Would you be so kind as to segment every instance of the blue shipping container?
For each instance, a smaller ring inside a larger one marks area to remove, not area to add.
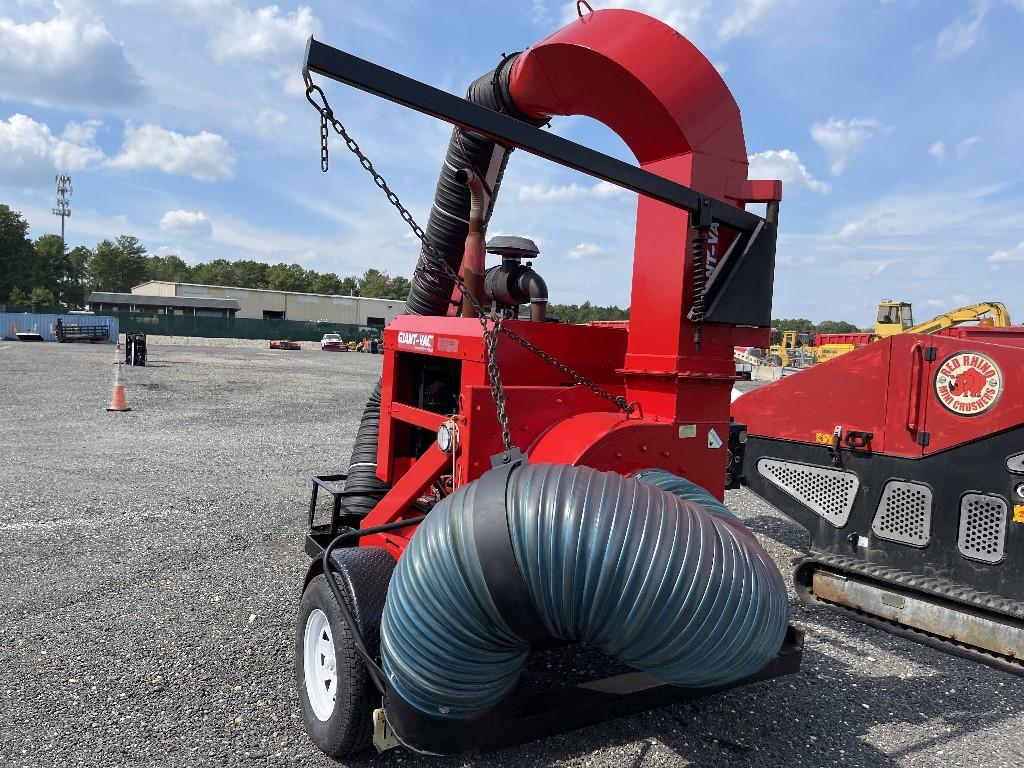
[[[115,343],[118,339],[119,327],[117,318],[97,315],[64,314],[0,313],[0,337],[7,339],[16,339],[16,333],[38,333],[47,341],[56,341],[55,329],[58,318],[65,327],[71,325],[107,327],[108,333],[108,343]]]

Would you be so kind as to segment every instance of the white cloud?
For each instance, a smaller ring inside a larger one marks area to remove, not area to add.
[[[585,186],[574,182],[567,185],[548,185],[544,184],[524,185],[517,188],[516,199],[521,202],[535,203],[570,202],[586,198],[607,200],[632,193],[622,188],[605,181],[600,181],[591,186]]]
[[[8,120],[0,122],[0,170],[5,180],[32,186],[51,183],[54,170],[76,171],[93,165],[105,158],[102,152],[93,142],[95,131],[100,124],[96,122],[81,124],[69,123],[61,137],[56,136],[48,126],[22,114],[14,114]]]
[[[92,143],[95,139],[97,133],[103,126],[103,122],[96,119],[92,119],[81,122],[76,122],[72,121],[67,123],[62,134],[63,140],[77,144],[83,144]]]
[[[236,159],[228,142],[220,135],[204,131],[191,137],[149,123],[139,127],[126,123],[124,143],[120,153],[106,164],[110,167],[123,170],[157,169],[170,174],[187,175],[202,181],[212,181],[228,179],[233,176]]]
[[[195,254],[189,249],[180,245],[161,245],[156,248],[155,254],[162,257],[173,256],[178,256],[188,264],[195,264],[198,260]]]
[[[969,154],[973,147],[981,141],[981,138],[977,136],[971,136],[959,142],[956,147],[956,154],[958,159],[964,159]]]
[[[676,0],[590,0],[590,3],[596,11],[603,8],[624,8],[639,11],[662,21],[688,37],[694,34],[697,28],[702,24],[711,5],[710,0],[690,0],[683,2]],[[564,5],[563,24],[577,18],[576,4],[571,2]],[[748,0],[756,3],[758,0]]]
[[[858,118],[846,120],[833,117],[824,123],[816,123],[811,126],[810,132],[814,141],[825,150],[830,162],[832,174],[838,176],[844,172],[850,159],[855,155],[862,151],[867,141],[879,132],[887,129],[881,122],[873,118]]]
[[[1024,262],[1024,241],[1020,241],[1014,248],[1010,249],[998,250],[991,254],[987,259],[989,263],[995,265],[1013,263],[1020,263]]]
[[[944,142],[940,141],[936,141],[928,148],[928,154],[940,162],[944,161],[946,157],[946,146]]]
[[[267,136],[278,134],[288,121],[287,115],[282,111],[271,108],[264,108],[254,116],[249,124],[254,130],[262,135]]]
[[[780,0],[744,0],[735,10],[724,19],[718,31],[719,39],[727,41],[749,32],[752,26],[766,16],[780,4]]]
[[[192,236],[209,236],[212,232],[212,225],[208,216],[201,211],[173,210],[168,212],[160,219],[159,226],[162,231],[173,235]]]
[[[939,58],[950,58],[960,55],[974,47],[980,39],[984,20],[990,6],[988,2],[976,3],[975,9],[970,20],[966,22],[959,19],[940,31],[936,39],[936,50]]]
[[[547,5],[546,0],[532,0],[529,13],[532,22],[539,26],[550,26],[553,20],[551,12]]]
[[[301,6],[286,17],[275,4],[251,10],[240,7],[233,7],[225,20],[211,40],[210,45],[215,58],[221,62],[232,59],[255,59],[297,50],[306,40],[317,29],[317,23],[312,11],[308,6]]]
[[[769,150],[749,155],[749,176],[753,179],[777,179],[783,181],[783,191],[795,189],[806,188],[818,193],[828,193],[831,187],[828,183],[815,179],[801,162],[796,152],[788,149],[777,151]]]
[[[44,21],[18,23],[10,18],[0,17],[0,97],[50,106],[83,106],[112,107],[136,102],[145,91],[140,77],[126,57],[121,43],[113,38],[101,19],[78,15],[57,3],[56,15]]]
[[[572,260],[577,260],[602,253],[603,249],[597,244],[590,242],[582,242],[570,248],[566,257]]]
[[[958,56],[974,48],[981,40],[984,34],[984,24],[989,13],[998,6],[1008,6],[1024,14],[1024,0],[973,0],[968,20],[957,19],[939,32],[936,39],[936,52],[939,58],[946,59]]]
[[[633,0],[589,0],[595,10],[606,8],[625,8],[641,12],[658,19],[674,28],[692,41],[710,43],[712,37],[723,43],[752,32],[756,24],[785,3],[785,0],[729,0],[725,3],[714,4],[709,0]],[[548,26],[549,18],[539,11],[546,11],[548,4],[540,0],[533,0],[532,16],[536,24]],[[576,3],[566,1],[563,5],[562,24],[569,23],[577,18]]]
[[[836,236],[841,240],[848,241],[856,237],[876,236],[889,234],[893,230],[895,215],[891,212],[881,212],[879,214],[847,221],[840,229]]]

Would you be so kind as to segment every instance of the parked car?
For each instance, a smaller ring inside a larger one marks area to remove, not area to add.
[[[339,334],[333,333],[326,333],[321,340],[321,347],[322,351],[348,351],[348,346]]]
[[[297,341],[287,340],[270,340],[270,349],[289,350],[301,350],[301,343]]]

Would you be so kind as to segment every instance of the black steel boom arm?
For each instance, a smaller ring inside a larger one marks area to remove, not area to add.
[[[591,176],[693,213],[699,213],[702,201],[710,209],[711,219],[746,234],[752,234],[763,219],[727,203],[703,195],[693,189],[500,113],[488,109],[315,40],[311,37],[307,45],[305,66],[308,70],[415,110],[479,133],[508,146],[513,146]]]

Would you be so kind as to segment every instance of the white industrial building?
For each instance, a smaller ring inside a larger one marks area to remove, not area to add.
[[[173,297],[177,299],[224,300],[237,300],[238,310],[233,313],[235,318],[267,319],[283,319],[297,321],[322,322],[382,327],[405,311],[405,301],[395,300],[258,289],[227,287],[164,281],[148,281],[132,288],[131,294],[120,294],[126,303],[132,303],[132,296]]]

